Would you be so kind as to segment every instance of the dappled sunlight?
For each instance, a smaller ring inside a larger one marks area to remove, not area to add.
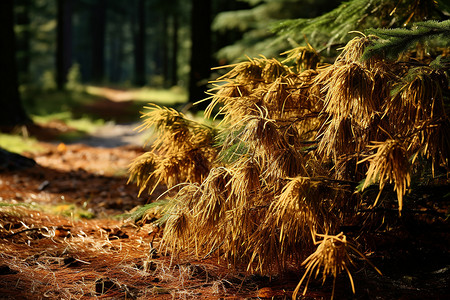
[[[91,95],[94,95],[100,97],[104,97],[112,101],[120,102],[125,101],[131,101],[129,100],[144,102],[151,102],[158,103],[166,105],[173,105],[179,103],[185,103],[187,100],[187,93],[183,89],[174,87],[170,89],[161,89],[145,87],[141,88],[134,88],[124,89],[107,87],[93,86],[88,85],[86,88],[86,92]]]

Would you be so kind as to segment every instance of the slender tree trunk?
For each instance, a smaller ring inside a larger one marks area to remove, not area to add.
[[[31,121],[25,112],[21,103],[21,99],[18,89],[18,76],[16,59],[15,54],[15,40],[14,25],[13,4],[13,0],[1,0],[0,5],[0,62],[0,126],[5,127],[20,125],[31,123]]]
[[[109,40],[108,51],[108,60],[107,64],[108,74],[108,79],[113,82],[119,82],[121,79],[123,70],[122,68],[122,64],[124,57],[124,49],[125,29],[123,25],[125,23],[128,21],[128,16],[124,16],[123,14],[118,14],[111,10],[110,9],[111,15],[109,16],[112,20],[108,29]]]
[[[64,89],[65,84],[67,80],[67,75],[70,68],[72,64],[72,0],[58,0],[57,4],[58,8],[57,17],[57,40],[56,69],[57,73],[56,76],[57,86],[59,90]]]
[[[169,16],[168,9],[164,7],[162,14],[162,66],[163,84],[166,89],[169,85],[169,68],[170,70],[169,53],[170,46],[169,44],[171,40],[170,41],[169,34]]]
[[[106,18],[106,7],[107,3],[106,0],[97,0],[93,7],[91,20],[92,32],[92,80],[95,82],[100,82],[104,80],[105,74],[105,40]]]
[[[146,71],[145,48],[145,4],[145,0],[138,0],[137,10],[137,28],[135,34],[135,56],[134,54],[135,62],[135,76],[134,80],[136,85],[140,86],[144,86],[146,83]]]
[[[174,86],[178,84],[178,48],[179,47],[178,40],[179,21],[178,19],[179,17],[177,13],[173,13],[173,22],[172,26],[173,30],[172,35],[172,41],[171,62],[171,67],[170,86]]]
[[[206,98],[207,82],[210,76],[211,60],[211,0],[192,0],[191,25],[191,37],[192,41],[190,67],[191,66],[189,81],[189,101],[192,103]],[[205,109],[207,103],[203,102],[192,109],[196,110]]]
[[[164,66],[164,32],[165,32],[164,25],[164,21],[161,12],[160,14],[158,10],[157,13],[153,12],[151,16],[152,16],[152,23],[154,30],[150,37],[151,42],[150,47],[152,59],[152,65],[151,74],[154,79],[160,77],[161,75],[164,80],[163,72]]]

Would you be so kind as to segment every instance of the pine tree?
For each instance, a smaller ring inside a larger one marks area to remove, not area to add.
[[[226,262],[237,265],[246,262],[248,272],[265,274],[279,273],[291,268],[306,268],[294,292],[293,299],[302,289],[305,294],[311,277],[336,278],[341,272],[346,272],[355,292],[351,270],[355,256],[367,261],[362,252],[374,250],[366,240],[381,224],[393,224],[400,215],[409,213],[417,205],[416,196],[425,184],[429,187],[448,186],[450,139],[448,64],[436,64],[445,60],[445,50],[437,60],[438,51],[431,56],[420,57],[405,47],[398,60],[390,59],[397,51],[395,37],[412,41],[447,34],[448,22],[424,22],[413,25],[411,30],[375,31],[380,37],[361,35],[349,41],[332,64],[320,63],[319,53],[310,45],[292,50],[283,62],[263,57],[229,66],[230,71],[212,83],[211,100],[205,116],[215,116],[220,122],[214,126],[205,125],[173,110],[152,105],[144,116],[143,130],[155,125],[160,134],[150,151],[135,160],[130,168],[131,178],[144,190],[163,184],[169,188],[160,222],[165,225],[162,245],[175,254],[180,250],[199,257],[205,257],[216,251]],[[393,36],[393,48],[380,48],[380,42]],[[357,224],[355,235],[347,233],[343,228]],[[395,217],[384,212],[395,207],[398,213]]]

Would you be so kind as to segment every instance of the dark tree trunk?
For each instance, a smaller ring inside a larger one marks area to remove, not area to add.
[[[92,77],[92,81],[97,82],[103,82],[105,75],[105,40],[106,18],[106,7],[107,3],[106,0],[99,0],[95,2],[92,11],[91,21],[92,35],[92,72],[91,70]]]
[[[170,47],[169,42],[170,44],[169,31],[169,16],[168,9],[164,7],[162,14],[162,72],[164,84],[164,87],[168,88],[169,84],[169,67],[170,63],[169,62],[169,51]]]
[[[145,0],[138,0],[137,11],[137,28],[135,34],[135,44],[134,42],[135,50],[134,56],[135,60],[135,76],[134,80],[136,85],[140,86],[144,86],[146,83],[146,75],[145,46]]]
[[[164,31],[165,33],[164,25],[164,21],[161,12],[160,14],[158,10],[155,14],[156,8],[151,15],[152,19],[152,24],[154,27],[154,32],[150,36],[150,40],[153,41],[149,46],[150,47],[150,51],[152,58],[152,63],[151,74],[154,80],[155,79],[161,76],[164,80],[163,72],[164,66],[164,42],[165,44],[164,37]],[[154,84],[157,82],[151,82]]]
[[[31,121],[25,112],[21,103],[21,99],[18,89],[18,76],[16,59],[15,54],[15,40],[14,25],[13,4],[13,0],[2,0],[0,3],[0,60],[0,126],[5,127],[20,125],[31,123]]]
[[[20,28],[20,34],[16,35],[16,41],[17,51],[16,55],[18,66],[18,74],[19,82],[24,83],[29,83],[30,61],[30,27],[29,8],[29,4],[27,0],[15,0],[16,12],[16,23]]]
[[[106,69],[108,70],[108,79],[113,82],[120,82],[122,78],[123,72],[122,63],[124,59],[124,48],[125,32],[125,28],[123,24],[129,21],[127,16],[122,13],[118,13],[116,8],[111,5],[108,11],[108,17],[111,21],[108,27],[108,37],[109,35],[107,51],[108,49],[108,57]]]
[[[57,15],[57,35],[56,74],[57,87],[60,90],[64,89],[67,79],[67,75],[72,63],[72,0],[58,0],[57,4],[58,8]]]
[[[191,66],[189,78],[189,101],[192,103],[206,98],[207,82],[210,76],[211,60],[211,1],[207,0],[192,0],[191,25],[191,37],[192,41],[190,67]],[[204,102],[192,108],[195,110],[200,110],[206,108],[207,104]]]
[[[178,84],[178,64],[177,60],[178,56],[178,39],[179,21],[178,19],[179,17],[177,13],[173,13],[173,22],[172,26],[173,30],[172,35],[172,41],[171,62],[171,67],[170,86],[174,86]]]

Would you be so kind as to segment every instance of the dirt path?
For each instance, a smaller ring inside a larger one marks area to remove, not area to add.
[[[100,147],[111,148],[123,146],[134,146],[139,147],[144,145],[149,135],[147,131],[140,132],[136,128],[141,124],[137,122],[136,123],[122,124],[116,124],[112,122],[109,122],[104,125],[88,136],[76,141],[76,143],[83,144],[93,147]]]

